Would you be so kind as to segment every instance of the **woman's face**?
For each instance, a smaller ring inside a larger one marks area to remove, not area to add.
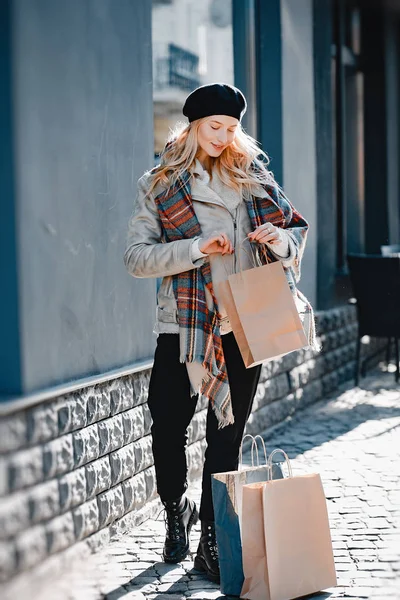
[[[231,144],[235,136],[237,126],[239,122],[236,118],[224,115],[214,115],[209,117],[199,126],[197,137],[199,150],[198,155],[199,159],[206,158],[207,155],[214,158],[219,157],[225,148]]]

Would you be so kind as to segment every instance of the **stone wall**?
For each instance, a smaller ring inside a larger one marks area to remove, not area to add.
[[[146,402],[150,374],[148,370],[53,399],[2,418],[0,424],[0,553],[1,577],[3,581],[82,541],[92,549],[104,544],[114,535],[130,529],[160,509],[156,493],[150,434],[151,418]],[[324,349],[317,357],[309,349],[293,353],[264,366],[247,432],[258,433],[290,416],[295,410],[318,400],[330,393],[341,383],[353,377],[357,326],[354,306],[318,313],[317,328]],[[200,401],[189,431],[188,461],[190,479],[199,474],[205,445],[204,432],[207,405]],[[364,356],[385,345],[381,340],[364,346]]]
[[[297,410],[327,395],[334,390],[342,383],[354,377],[357,330],[356,310],[353,305],[318,313],[316,319],[318,336],[322,346],[319,355],[308,349],[289,354],[277,360],[272,361],[263,366],[252,414],[248,423],[247,432],[254,434],[274,425],[292,414]],[[385,341],[370,339],[367,343],[362,345],[361,358],[364,359],[385,347]]]

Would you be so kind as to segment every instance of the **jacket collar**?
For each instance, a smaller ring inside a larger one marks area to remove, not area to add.
[[[208,202],[219,205],[231,211],[240,204],[242,197],[241,193],[225,185],[220,179],[216,169],[213,169],[212,180],[206,168],[205,170],[197,158],[191,170],[192,176],[191,182],[192,184],[192,198],[199,201]]]
[[[192,168],[192,173],[195,178],[199,180],[203,183],[207,185],[210,181],[210,176],[207,170],[203,168],[203,167],[198,159],[196,157],[194,164]]]

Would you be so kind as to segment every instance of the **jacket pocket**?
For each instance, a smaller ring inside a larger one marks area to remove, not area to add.
[[[178,322],[177,317],[177,311],[176,309],[172,309],[168,310],[162,307],[158,306],[157,309],[157,319],[159,322],[166,323],[176,323]]]

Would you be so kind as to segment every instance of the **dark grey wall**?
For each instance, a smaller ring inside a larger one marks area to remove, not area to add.
[[[334,148],[333,141],[335,133],[332,126],[332,112],[334,108],[332,104],[331,77],[331,53],[332,37],[331,0],[313,0],[314,25],[313,30],[314,62],[315,114],[316,142],[317,177],[317,196],[318,200],[317,213],[317,309],[331,309],[335,304],[336,241],[336,213],[334,199],[334,175],[333,171],[334,159],[333,152]]]
[[[385,71],[385,15],[382,5],[372,6],[363,12],[362,27],[362,39],[368,41],[364,46],[363,52],[364,72],[364,105],[365,159],[365,249],[367,253],[379,253],[381,244],[388,243],[389,232],[388,221],[388,193],[387,170],[388,161],[387,150],[387,130],[388,126],[386,112],[387,107]]]
[[[19,335],[19,307],[18,302],[16,221],[14,198],[12,113],[11,68],[10,60],[11,52],[11,9],[9,0],[0,1],[0,153],[0,188],[1,192],[0,209],[0,280],[1,284],[0,303],[0,390],[8,394],[20,392],[21,380],[21,369]]]
[[[13,48],[16,190],[18,219],[21,340],[23,357],[23,389],[27,392],[59,382],[105,371],[152,355],[154,344],[152,333],[155,309],[155,280],[134,280],[124,271],[123,256],[127,223],[136,191],[137,178],[152,165],[153,143],[151,68],[151,0],[13,0]]]
[[[400,244],[400,177],[399,173],[400,153],[400,117],[399,113],[400,101],[400,20],[398,16],[388,11],[385,20],[385,41],[386,59],[385,64],[386,84],[387,134],[387,156],[388,160],[387,167],[389,232],[388,239],[390,244]]]
[[[283,185],[283,140],[282,75],[282,42],[281,19],[281,0],[257,0],[257,21],[256,25],[257,37],[257,50],[258,122],[259,138],[263,148],[271,159],[270,167],[280,185]]]

